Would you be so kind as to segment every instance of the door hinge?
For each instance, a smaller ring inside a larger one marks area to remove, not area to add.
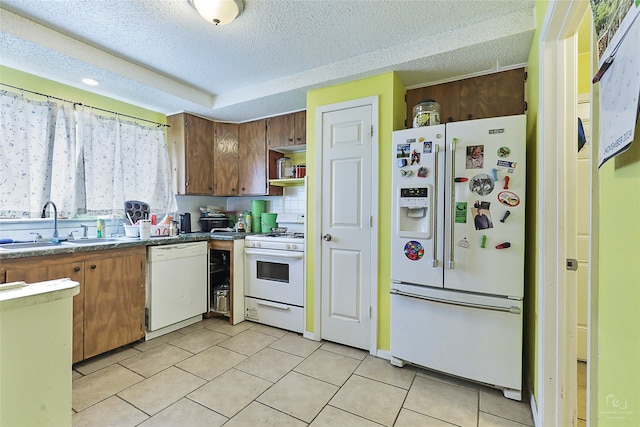
[[[524,102],[524,111],[527,111],[528,109],[528,104],[525,100]]]
[[[568,258],[567,260],[566,258],[566,270],[573,271],[577,271],[578,267],[578,261],[575,259]]]
[[[373,227],[374,223],[374,221],[373,216],[370,216],[370,227]]]
[[[371,131],[370,136],[373,137],[374,133],[374,128],[372,124],[371,127]]]
[[[369,318],[372,318],[372,308],[370,305],[369,310]]]

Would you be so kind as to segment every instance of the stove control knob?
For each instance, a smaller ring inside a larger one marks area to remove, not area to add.
[[[286,244],[285,247],[287,249],[291,249],[291,245],[290,244]]]
[[[297,245],[296,244],[292,244],[291,247],[291,249],[295,250],[297,249]]]
[[[255,245],[255,247],[261,247],[261,243],[260,242],[256,242]]]

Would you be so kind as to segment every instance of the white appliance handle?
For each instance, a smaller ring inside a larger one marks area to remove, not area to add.
[[[464,302],[460,301],[456,301],[412,294],[397,290],[398,289],[391,289],[390,294],[412,298],[422,300],[438,303],[481,309],[495,311],[505,312],[513,314],[521,314],[521,310],[519,307],[513,306],[508,307]]]
[[[439,213],[438,204],[438,180],[439,174],[438,167],[439,147],[436,143],[433,148],[435,152],[434,171],[434,193],[433,198],[434,202],[434,206],[431,213],[432,219],[432,228],[433,232],[432,247],[433,258],[432,256],[432,267],[436,268],[438,267],[437,248],[437,238],[438,234],[437,223],[438,211]]]
[[[449,246],[449,254],[448,269],[454,269],[454,232],[455,210],[455,155],[456,147],[458,140],[457,138],[453,138],[450,144],[451,158],[452,156],[451,177],[450,181],[451,189],[450,209],[449,238],[450,239]]]
[[[289,310],[291,308],[287,305],[283,304],[269,301],[257,300],[257,304],[269,307],[285,310]]]
[[[304,256],[303,252],[282,250],[255,249],[245,248],[245,254],[250,255],[267,256],[281,258],[298,259],[302,259]]]

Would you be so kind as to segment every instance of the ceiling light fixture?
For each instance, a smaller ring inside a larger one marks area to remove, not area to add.
[[[188,0],[192,5],[204,19],[216,25],[225,25],[231,22],[242,13],[244,7],[243,0]]]
[[[82,81],[85,84],[91,86],[95,86],[99,85],[99,82],[91,78],[83,78]]]

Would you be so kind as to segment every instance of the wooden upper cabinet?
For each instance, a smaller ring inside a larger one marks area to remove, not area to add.
[[[294,116],[292,113],[279,116],[271,117],[267,119],[267,138],[268,148],[271,149],[290,146],[294,144],[295,139]]]
[[[302,146],[306,145],[306,111],[299,111],[301,112],[292,113],[279,116],[271,117],[267,119],[267,145],[269,149],[288,148],[288,151],[294,151],[289,147]]]
[[[460,81],[460,114],[461,120],[466,120],[524,114],[525,110],[525,72],[523,67],[498,73],[467,79]]]
[[[440,119],[440,123],[443,124],[460,120],[459,95],[459,81],[449,83],[419,88],[407,91],[406,97],[407,109],[407,118],[406,127],[409,128],[413,127],[413,109],[417,104],[423,100],[431,99],[437,102],[441,106]]]
[[[294,114],[294,145],[306,145],[306,111],[301,111]]]
[[[214,163],[213,167],[214,183],[214,195],[219,196],[233,196],[239,194],[238,189],[238,124],[215,122]]]
[[[182,113],[167,117],[167,124],[170,126],[167,131],[168,139],[168,147],[174,181],[177,186],[176,190],[177,194],[197,194],[210,195],[214,194],[214,176],[212,171],[214,158],[214,139],[215,129],[214,122],[186,113]]]
[[[525,81],[525,68],[520,68],[432,86],[409,90],[406,95],[407,111],[406,127],[410,129],[413,125],[413,107],[425,99],[433,99],[441,105],[440,122],[444,124],[450,122],[523,114],[525,110],[525,99],[524,95]]]
[[[238,181],[239,195],[263,195],[267,194],[267,162],[266,133],[267,121],[265,119],[239,125],[238,162]]]

